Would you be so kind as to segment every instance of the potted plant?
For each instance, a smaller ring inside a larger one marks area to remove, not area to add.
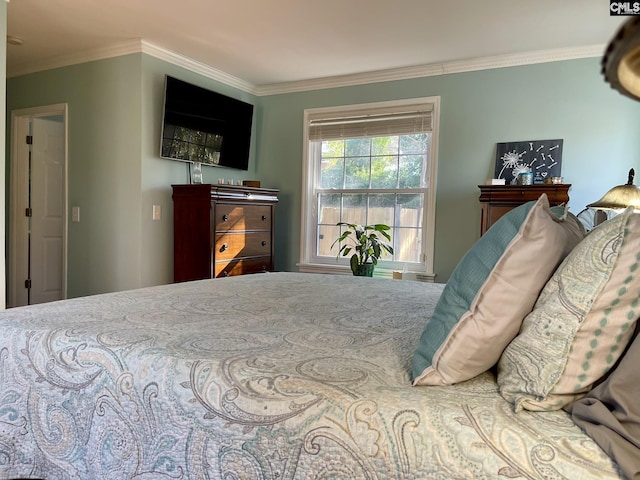
[[[341,255],[346,257],[353,252],[350,258],[350,265],[353,275],[358,276],[372,276],[374,268],[384,251],[393,254],[393,247],[383,240],[391,241],[389,233],[390,227],[384,224],[365,225],[365,226],[343,222],[340,222],[335,225],[342,227],[346,227],[342,234],[337,238],[331,246],[332,249],[336,244],[340,245],[337,257]]]

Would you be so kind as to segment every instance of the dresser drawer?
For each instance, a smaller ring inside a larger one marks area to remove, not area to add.
[[[226,259],[230,259],[236,257],[248,257],[269,255],[271,252],[271,235],[270,231],[258,232],[243,232],[229,231],[228,233],[216,235],[215,250],[215,257],[216,261]]]
[[[273,229],[278,190],[255,187],[217,184],[172,185],[174,208],[173,244],[174,248],[174,281],[178,282],[232,275],[272,271],[274,263]]]
[[[267,272],[272,269],[272,260],[271,256],[264,256],[266,257],[261,257],[245,259],[232,259],[225,261],[216,262],[214,276],[217,277],[222,277],[246,274]]]
[[[559,205],[563,203],[568,203],[569,199],[568,192],[572,184],[535,184],[526,186],[510,185],[479,185],[481,192],[480,198],[481,212],[481,230],[480,235],[483,235],[495,222],[512,209],[527,202],[537,200],[543,193],[547,195],[548,201],[551,206]]]
[[[271,230],[271,220],[272,210],[270,205],[247,205],[237,204],[235,205],[218,203],[215,208],[215,218],[214,220],[216,232],[221,232],[235,230]]]

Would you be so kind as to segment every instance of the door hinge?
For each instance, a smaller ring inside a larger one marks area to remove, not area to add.
[[[31,279],[27,279],[26,281],[25,279],[25,288],[30,289],[31,289],[32,285]]]
[[[26,138],[26,144],[28,145],[32,145],[33,143],[33,136],[31,135],[27,135]]]
[[[25,209],[25,216],[28,217],[32,217],[32,209],[33,208],[29,207]]]

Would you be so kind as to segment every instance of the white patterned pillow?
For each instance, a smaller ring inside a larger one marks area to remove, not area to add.
[[[544,288],[532,312],[524,319],[520,334],[505,348],[498,365],[498,382],[502,396],[514,405],[515,410],[554,410],[559,409],[585,394],[615,363],[630,340],[636,320],[640,314],[640,215],[629,208],[625,212],[602,224],[586,236],[566,258]]]
[[[523,204],[508,212],[489,229],[463,257],[449,279],[431,317],[427,319],[413,358],[413,385],[444,385],[462,382],[482,373],[495,365],[505,347],[516,335],[525,316],[531,311],[538,296],[560,262],[584,238],[584,229],[576,217],[568,213],[564,207],[550,207],[545,193],[537,201]]]

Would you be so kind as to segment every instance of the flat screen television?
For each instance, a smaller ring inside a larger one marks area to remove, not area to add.
[[[248,170],[253,112],[253,105],[180,80],[166,75],[160,155],[162,158],[233,168],[243,170]]]

